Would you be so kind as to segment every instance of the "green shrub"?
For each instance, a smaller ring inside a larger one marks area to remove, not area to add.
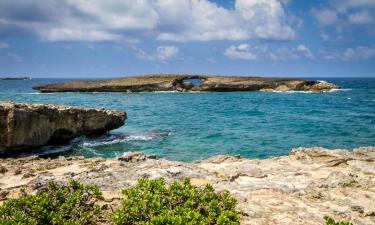
[[[327,225],[353,225],[353,224],[347,221],[339,221],[337,222],[332,218],[328,216],[325,216],[324,218],[326,223],[324,224]]]
[[[100,212],[100,208],[94,204],[98,199],[102,199],[102,195],[97,187],[83,185],[76,181],[70,181],[67,186],[61,186],[54,182],[50,182],[47,187],[42,190],[38,191],[36,195],[28,195],[23,192],[23,196],[17,199],[10,199],[4,202],[4,204],[0,206],[0,224],[5,225],[11,225],[15,224],[19,225],[60,224],[72,225],[85,224],[95,224],[97,216]]]
[[[164,179],[150,180],[140,179],[136,187],[122,190],[124,197],[122,201],[122,207],[113,214],[113,220],[115,224],[120,225],[134,224],[139,225],[145,224],[158,225],[162,225],[171,224],[175,225],[190,224],[203,224],[207,225],[214,224],[239,224],[239,215],[235,210],[236,200],[230,196],[228,192],[216,194],[212,186],[207,185],[203,188],[199,188],[191,184],[189,179],[185,178],[182,182],[175,182],[166,186]]]

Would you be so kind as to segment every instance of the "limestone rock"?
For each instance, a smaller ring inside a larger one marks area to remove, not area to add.
[[[161,159],[155,160],[141,153],[129,153],[123,156],[126,162],[116,159],[106,159],[74,157],[60,157],[56,159],[47,159],[35,157],[12,159],[0,159],[0,164],[8,169],[0,176],[0,201],[16,196],[21,187],[31,192],[52,180],[59,182],[66,182],[71,178],[87,184],[98,185],[105,193],[106,203],[116,204],[120,201],[121,189],[134,186],[139,178],[148,178],[153,179],[163,177],[168,183],[186,177],[191,178],[192,183],[199,186],[211,183],[217,192],[228,190],[238,201],[237,209],[241,215],[241,224],[256,224],[309,225],[324,224],[323,216],[328,215],[338,220],[346,219],[357,225],[375,224],[375,212],[374,208],[375,194],[375,178],[373,157],[375,150],[375,146],[350,150],[331,150],[323,148],[302,148],[294,149],[289,156],[276,157],[262,160],[255,160],[230,156],[217,156],[212,158],[191,163],[178,162]],[[341,160],[346,163],[330,164]],[[48,169],[51,164],[55,165]]]
[[[0,153],[5,153],[39,147],[48,144],[57,144],[66,142],[76,137],[83,135],[97,135],[119,127],[125,124],[126,113],[101,109],[86,109],[74,107],[43,104],[28,104],[10,103],[0,103]]]
[[[144,153],[140,152],[128,152],[122,155],[123,156],[118,157],[118,160],[128,162],[136,162],[143,161],[147,159],[156,159],[156,157],[152,155],[145,155]]]
[[[135,92],[172,91],[182,92],[197,91],[217,91],[221,92],[234,91],[310,91],[321,92],[340,88],[330,83],[319,81],[310,81],[295,79],[240,76],[215,76],[187,75],[166,74],[162,75],[139,76],[119,78],[110,80],[94,81],[80,81],[60,83],[54,83],[32,87],[42,92],[124,92],[128,93]],[[189,80],[197,80],[200,85],[195,85]]]

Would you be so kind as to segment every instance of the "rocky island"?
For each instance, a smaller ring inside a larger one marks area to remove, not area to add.
[[[32,78],[30,77],[0,77],[0,80],[32,80]]]
[[[107,212],[111,212],[120,206],[121,194],[120,189],[134,186],[139,178],[165,178],[168,183],[186,177],[191,178],[192,184],[199,186],[207,184],[212,184],[217,192],[228,190],[237,200],[237,210],[240,214],[241,224],[250,225],[258,224],[309,225],[324,224],[323,216],[328,215],[338,219],[350,220],[354,225],[364,225],[375,224],[375,210],[374,206],[375,196],[375,147],[363,147],[351,151],[343,150],[330,150],[322,148],[300,148],[292,150],[289,156],[276,157],[263,160],[241,158],[237,156],[217,156],[205,160],[188,163],[159,159],[139,153],[127,153],[121,157],[108,159],[100,158],[66,157],[61,156],[55,159],[33,157],[0,159],[0,202],[21,195],[21,188],[30,193],[34,193],[52,180],[65,183],[70,179],[74,179],[83,183],[97,185],[103,191],[104,199],[100,204]],[[103,225],[111,222],[103,221]]]
[[[278,78],[231,76],[213,76],[191,75],[176,75],[166,74],[164,75],[157,75],[139,76],[119,78],[110,80],[80,81],[47,84],[33,87],[33,89],[46,93],[53,92],[137,92],[173,91],[182,92],[187,92],[200,91],[204,92],[215,91],[219,92],[238,91],[306,91],[321,92],[339,88],[338,86],[330,83],[318,81],[311,81],[295,79]]]
[[[76,137],[83,135],[96,135],[101,134],[124,125],[126,117],[126,113],[101,109],[85,109],[76,107],[41,104],[22,104],[6,102],[0,103],[0,154],[9,153],[20,150],[36,148],[49,144],[58,144],[65,143]]]

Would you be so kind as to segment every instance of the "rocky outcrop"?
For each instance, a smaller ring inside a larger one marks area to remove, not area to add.
[[[320,92],[340,88],[332,83],[317,81],[309,81],[296,79],[276,78],[252,77],[215,76],[185,75],[151,75],[149,76],[127,77],[110,80],[94,81],[80,81],[48,84],[34,87],[33,88],[42,92],[142,92],[165,91],[176,91],[180,92],[201,91],[217,91],[221,92],[230,91],[313,91]],[[195,85],[188,80],[198,80],[201,85]]]
[[[104,204],[109,204],[116,206],[120,201],[120,189],[135,185],[139,178],[164,178],[169,182],[190,176],[192,183],[199,186],[211,183],[217,191],[228,190],[238,201],[237,209],[241,215],[241,224],[284,224],[309,225],[324,224],[323,216],[328,215],[338,219],[350,220],[353,224],[360,225],[375,224],[375,210],[374,206],[375,196],[375,147],[357,148],[352,151],[342,150],[330,150],[322,148],[299,148],[292,151],[289,156],[278,157],[262,160],[252,160],[239,157],[225,156],[217,156],[206,160],[189,163],[178,162],[146,156],[141,153],[129,153],[117,159],[90,158],[76,157],[60,157],[56,159],[46,159],[35,157],[12,159],[0,159],[0,188],[0,201],[17,196],[22,188],[32,193],[51,180],[66,182],[70,179],[78,180],[84,183],[98,185],[103,191],[105,200]]]
[[[101,109],[86,109],[66,106],[62,106],[39,104],[0,103],[0,154],[12,152],[20,150],[35,148],[48,144],[58,144],[66,142],[76,137],[83,135],[97,135],[119,127],[123,125],[126,118],[126,113],[119,112]]]

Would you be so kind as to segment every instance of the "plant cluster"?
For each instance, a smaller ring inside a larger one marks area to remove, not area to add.
[[[120,209],[109,215],[115,225],[181,225],[185,224],[196,225],[239,225],[239,214],[235,211],[236,201],[228,192],[215,193],[212,186],[207,185],[203,188],[199,188],[191,184],[189,179],[185,178],[182,182],[177,182],[167,185],[164,179],[149,180],[145,179],[140,179],[135,187],[122,190],[123,198]],[[30,195],[23,191],[21,197],[17,199],[7,199],[0,207],[0,225],[58,225],[87,225],[96,224],[103,219],[102,212],[96,201],[103,200],[102,193],[96,186],[84,185],[76,181],[72,180],[66,185],[60,185],[55,182],[50,182],[47,186],[40,190],[34,195]],[[325,225],[354,225],[350,222],[346,221],[336,221],[328,216],[324,216]],[[105,221],[110,221],[110,218],[104,218]]]
[[[34,195],[28,195],[23,190],[21,198],[15,199],[10,199],[4,202],[0,207],[0,224],[5,225],[37,225],[42,224],[46,225],[53,224],[76,225],[83,224],[96,224],[97,218],[100,212],[100,208],[95,203],[97,200],[102,199],[102,194],[98,188],[94,186],[83,185],[76,181],[71,180],[66,186],[59,185],[55,182],[50,182],[47,187],[39,191]]]
[[[157,225],[172,224],[176,225],[191,224],[200,224],[204,225],[225,224],[232,225],[239,224],[239,215],[235,210],[236,200],[227,192],[217,194],[211,185],[207,185],[203,188],[199,188],[191,184],[189,179],[185,178],[182,182],[175,182],[167,186],[164,179],[150,180],[144,179],[140,179],[136,187],[128,189],[122,191],[124,197],[122,201],[122,207],[112,215],[113,220],[116,225],[126,225],[131,224],[142,225],[146,224]]]
[[[350,222],[346,221],[337,221],[337,222],[332,218],[328,216],[326,216],[324,217],[325,221],[325,225],[354,225]]]

